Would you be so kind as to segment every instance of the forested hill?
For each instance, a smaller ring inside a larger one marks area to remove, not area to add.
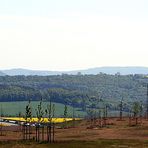
[[[101,73],[97,75],[70,75],[48,76],[0,76],[0,101],[23,101],[31,99],[32,100],[40,100],[41,98],[44,100],[51,100],[55,102],[73,104],[76,106],[84,106],[90,105],[90,102],[95,104],[95,102],[100,101],[106,101],[109,103],[119,101],[123,97],[127,101],[141,100],[145,101],[146,97],[146,84],[148,81],[148,77],[141,75],[109,75]]]

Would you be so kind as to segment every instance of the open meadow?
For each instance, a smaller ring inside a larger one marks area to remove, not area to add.
[[[16,101],[14,102],[0,102],[0,104],[2,108],[2,114],[5,116],[18,116],[20,114],[24,116],[25,116],[25,108],[28,103],[28,101]],[[54,103],[56,102],[52,103],[53,104],[55,104],[55,116],[59,117],[63,116],[64,112],[64,104],[60,103]],[[39,103],[39,101],[32,101],[31,103],[32,111],[32,115],[35,116],[36,116],[36,111],[34,110],[36,110]],[[78,108],[75,108],[75,114],[77,117],[81,117],[85,115],[86,115],[86,113],[80,110],[82,109]],[[73,113],[73,108],[71,106],[67,105],[68,112],[68,116],[70,116],[71,117]],[[47,105],[51,102],[43,102],[43,108],[47,108]]]

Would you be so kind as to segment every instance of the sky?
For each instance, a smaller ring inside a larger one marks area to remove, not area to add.
[[[41,70],[54,70],[61,71],[85,69],[89,68],[107,66],[144,66],[148,67],[147,57],[148,53],[148,0],[0,0],[0,69],[23,68]]]

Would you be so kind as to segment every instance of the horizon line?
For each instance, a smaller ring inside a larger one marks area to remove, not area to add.
[[[69,70],[71,69],[67,70],[69,69],[61,70],[55,70],[41,69],[27,68],[26,67],[22,68],[18,67],[19,68],[10,68],[2,69],[4,68],[0,69],[0,71],[16,70],[23,70],[38,71],[44,71],[59,72],[64,72],[79,71],[86,70],[100,68],[148,68],[148,66],[99,66],[97,67],[91,67],[79,69],[77,69]]]

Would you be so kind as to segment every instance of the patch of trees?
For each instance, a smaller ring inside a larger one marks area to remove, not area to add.
[[[146,99],[146,88],[145,84],[148,82],[148,78],[142,75],[118,75],[120,74],[113,75],[109,75],[101,73],[97,75],[68,75],[46,76],[0,76],[0,101],[27,101],[29,98],[33,101],[39,101],[41,97],[42,99],[48,101],[51,99],[53,102],[63,103],[67,102],[67,104],[72,105],[76,107],[82,107],[84,111],[87,105],[88,108],[93,101],[94,107],[98,100],[108,100],[108,102],[116,101],[120,102],[121,98],[124,97],[127,101],[142,100]],[[109,109],[113,108],[111,103],[107,105]],[[95,101],[91,98],[96,97]]]

